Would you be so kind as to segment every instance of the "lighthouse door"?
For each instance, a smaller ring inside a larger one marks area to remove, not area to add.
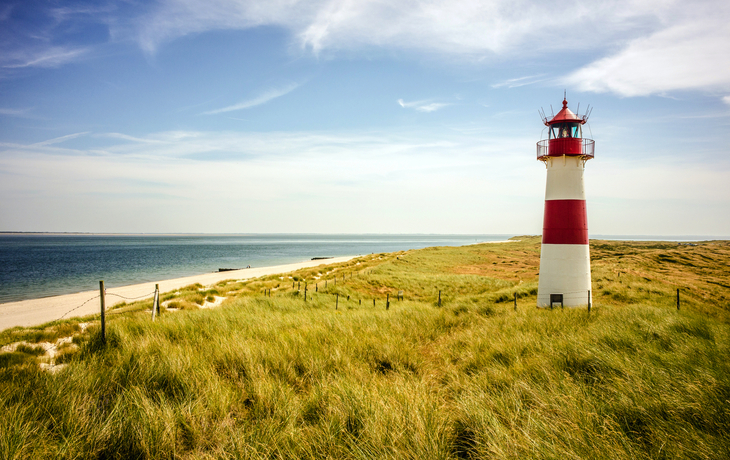
[[[559,305],[562,309],[563,305],[563,294],[550,294],[550,307],[551,309],[556,306]]]

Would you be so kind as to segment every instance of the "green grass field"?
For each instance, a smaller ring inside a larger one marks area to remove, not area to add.
[[[98,318],[72,319],[28,329],[17,328],[0,332],[0,345],[22,344],[0,356],[0,458],[163,458],[244,459],[265,458],[458,459],[485,458],[728,459],[730,451],[730,242],[704,242],[693,246],[662,243],[591,241],[594,309],[535,309],[540,238],[520,237],[522,241],[369,255],[346,263],[243,282],[223,282],[208,290],[196,285],[162,297],[169,309],[152,323],[149,300],[119,307],[108,314],[106,346],[100,342]],[[216,295],[227,298],[219,308],[198,308]],[[53,358],[44,353],[41,343],[62,342]],[[681,290],[681,310],[676,309],[677,288]]]

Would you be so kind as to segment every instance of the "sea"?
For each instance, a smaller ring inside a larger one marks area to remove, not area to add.
[[[97,289],[99,280],[103,280],[109,288],[215,272],[222,268],[261,267],[306,261],[316,257],[352,256],[438,246],[460,246],[481,242],[506,240],[515,235],[408,235],[350,234],[334,235],[316,234],[160,235],[30,234],[0,234],[0,303],[4,303],[93,290]]]

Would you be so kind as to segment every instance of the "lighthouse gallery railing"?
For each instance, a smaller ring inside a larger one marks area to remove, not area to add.
[[[572,139],[570,140],[580,141],[580,152],[571,153],[574,155],[581,155],[590,159],[594,157],[595,149],[595,141],[591,139]],[[546,157],[550,156],[550,139],[545,139],[537,142],[537,159],[540,160]],[[553,152],[553,156],[559,156],[563,154],[563,152],[559,153]]]

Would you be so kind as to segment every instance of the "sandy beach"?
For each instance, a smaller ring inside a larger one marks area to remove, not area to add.
[[[130,299],[139,300],[152,297],[155,288],[155,284],[159,284],[161,293],[172,291],[196,283],[208,286],[224,280],[245,280],[267,275],[291,272],[299,269],[349,261],[357,255],[329,259],[311,260],[292,264],[209,273],[174,279],[157,281],[106,289],[106,303],[107,309]],[[94,314],[100,311],[99,293],[98,289],[92,291],[0,304],[0,331],[17,326],[34,326],[59,319]]]

